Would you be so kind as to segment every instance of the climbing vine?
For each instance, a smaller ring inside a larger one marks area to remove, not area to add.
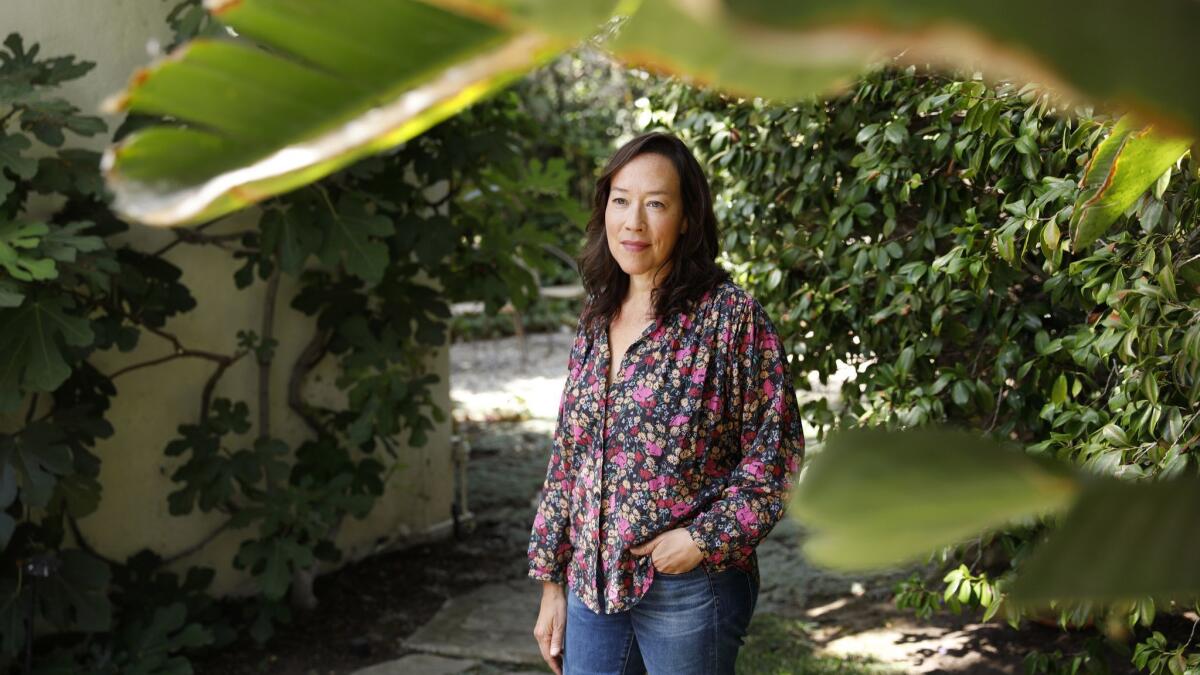
[[[297,609],[315,606],[312,583],[319,564],[341,560],[334,539],[346,518],[365,516],[383,492],[389,466],[405,460],[396,438],[419,447],[445,415],[430,393],[437,376],[425,370],[428,349],[445,344],[449,302],[482,299],[492,310],[510,301],[522,309],[534,301],[540,277],[562,277],[564,265],[553,246],[583,232],[576,179],[567,166],[579,158],[537,143],[536,122],[516,91],[503,93],[403,146],[261,206],[256,223],[242,232],[214,234],[209,223],[171,230],[175,240],[153,251],[142,251],[113,238],[130,228],[108,210],[96,152],[71,147],[69,138],[107,133],[106,124],[54,95],[57,85],[86,75],[94,64],[66,56],[46,56],[13,33],[0,52],[0,349],[0,410],[11,419],[0,439],[0,666],[21,663],[28,649],[38,672],[190,673],[188,655],[228,644],[243,630],[263,641]],[[207,361],[211,375],[195,396],[194,416],[161,451],[173,460],[170,514],[217,513],[224,519],[208,536],[179,552],[142,551],[124,560],[107,559],[76,524],[103,500],[95,443],[114,432],[106,417],[120,377],[137,370],[161,368],[180,358]],[[189,246],[215,247],[239,262],[235,286],[265,285],[258,326],[234,326],[238,348],[227,354],[198,349],[169,329],[169,319],[200,309],[167,252]],[[243,617],[224,615],[208,591],[214,571],[195,567],[178,574],[174,565],[230,529],[243,538],[231,564],[250,573],[260,591]],[[282,302],[312,318],[312,330],[295,362],[279,362],[273,318]],[[345,407],[318,406],[300,396],[306,376],[325,359],[334,359]],[[102,350],[131,351],[146,339],[165,341],[171,353],[104,374],[89,359]],[[195,34],[220,30],[194,0],[185,0],[169,13],[175,45]],[[215,394],[231,365],[249,359],[260,372],[255,400],[235,400]],[[270,423],[270,410],[286,405],[305,423],[308,439],[290,445]],[[45,219],[28,218],[34,197],[58,204]],[[283,274],[300,281],[294,298],[279,294]],[[271,389],[271,373],[281,368],[288,374],[285,390]],[[117,138],[147,121],[133,116],[114,132]],[[34,643],[30,626],[48,628]]]

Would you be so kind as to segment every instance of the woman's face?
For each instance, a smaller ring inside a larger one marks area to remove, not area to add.
[[[614,174],[605,211],[605,225],[610,252],[624,271],[631,276],[644,276],[654,286],[655,274],[660,265],[664,265],[657,275],[665,275],[671,266],[663,264],[669,260],[675,244],[687,226],[683,211],[679,176],[670,160],[658,153],[643,153],[630,160]]]

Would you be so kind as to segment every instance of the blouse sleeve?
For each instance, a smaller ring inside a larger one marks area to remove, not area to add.
[[[717,500],[685,527],[701,551],[710,562],[747,557],[781,518],[785,510],[789,491],[805,454],[805,445],[799,410],[787,360],[777,331],[762,306],[753,300],[732,342],[730,377],[731,405],[740,410],[740,442],[742,455]]]
[[[529,578],[564,583],[566,567],[573,551],[569,535],[570,499],[575,477],[570,455],[575,445],[567,422],[569,405],[568,392],[572,390],[571,384],[581,370],[581,356],[587,343],[581,317],[568,361],[568,375],[560,401],[550,457],[539,503],[536,512],[528,546]]]

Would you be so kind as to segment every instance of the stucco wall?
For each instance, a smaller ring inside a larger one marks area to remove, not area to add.
[[[113,380],[118,391],[108,415],[116,434],[101,443],[103,497],[99,511],[81,521],[81,530],[99,552],[118,560],[147,547],[167,557],[192,546],[223,521],[220,515],[176,517],[168,513],[167,495],[178,486],[168,478],[181,460],[164,456],[163,449],[177,434],[177,426],[198,420],[202,387],[217,365],[209,360],[183,358],[125,373]],[[42,56],[69,53],[98,64],[86,77],[63,88],[60,93],[85,111],[94,113],[103,99],[121,88],[135,68],[149,62],[148,43],[166,44],[170,34],[164,19],[173,2],[158,0],[3,0],[3,32],[20,31],[27,44],[40,43]],[[347,520],[337,539],[349,559],[356,559],[394,540],[442,536],[451,522],[455,470],[448,415],[423,448],[409,448],[398,438],[402,466],[390,476],[386,492],[366,521]],[[195,310],[171,320],[164,329],[178,337],[185,347],[225,354],[237,351],[237,330],[260,330],[266,283],[259,281],[247,289],[236,289],[232,275],[241,262],[214,246],[177,245],[163,256],[183,271],[183,281],[198,302]],[[313,321],[288,306],[298,287],[292,278],[284,274],[279,289],[273,333],[279,342],[272,371],[271,433],[295,446],[308,435],[307,428],[285,403],[291,365],[314,331]],[[217,570],[214,592],[223,593],[247,588],[246,576],[229,565],[245,532],[228,531],[175,566],[204,565]],[[257,421],[258,372],[254,358],[246,357],[227,369],[213,395],[245,401]],[[103,373],[172,353],[171,343],[145,331],[136,350],[129,353],[114,351],[92,355],[91,362]],[[341,406],[345,401],[334,385],[337,365],[328,357],[311,372],[303,392],[307,401]],[[132,224],[129,232],[113,239],[144,251],[154,250],[173,240],[171,232]],[[442,380],[435,388],[435,401],[449,414],[449,347],[429,351],[428,365]],[[253,226],[255,214],[249,211],[226,218],[205,231],[210,233],[235,232]],[[86,142],[73,138],[68,142],[100,149],[109,139],[99,138]],[[104,115],[112,132],[121,119]],[[30,210],[49,208],[51,204],[34,204]]]

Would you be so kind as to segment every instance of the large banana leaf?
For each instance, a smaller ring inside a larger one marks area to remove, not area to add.
[[[105,153],[103,163],[116,209],[132,219],[157,225],[203,221],[318,179],[366,155],[399,144],[494,91],[560,52],[566,42],[536,31],[509,28],[499,13],[484,14],[496,24],[413,0],[248,0],[210,4],[215,14],[243,39],[196,40],[134,76],[127,90],[109,100],[108,108],[169,116],[178,122],[138,131]]]
[[[897,55],[909,60],[935,59],[1023,76],[1097,102],[1132,109],[1166,129],[1193,134],[1200,126],[1200,89],[1192,86],[1200,55],[1189,47],[1194,26],[1200,25],[1200,4],[1189,0],[1152,0],[1133,7],[1123,0],[1064,0],[1049,4],[1025,0],[1001,3],[972,0],[740,0],[736,2],[671,0],[209,0],[210,9],[242,38],[238,43],[197,41],[136,75],[126,91],[112,98],[111,108],[163,114],[178,122],[140,131],[106,153],[104,167],[118,210],[131,219],[163,225],[203,221],[318,179],[362,156],[399,144],[508,83],[596,29],[612,16],[627,17],[611,46],[616,55],[633,64],[670,71],[741,94],[791,98],[831,91],[875,59]]]

